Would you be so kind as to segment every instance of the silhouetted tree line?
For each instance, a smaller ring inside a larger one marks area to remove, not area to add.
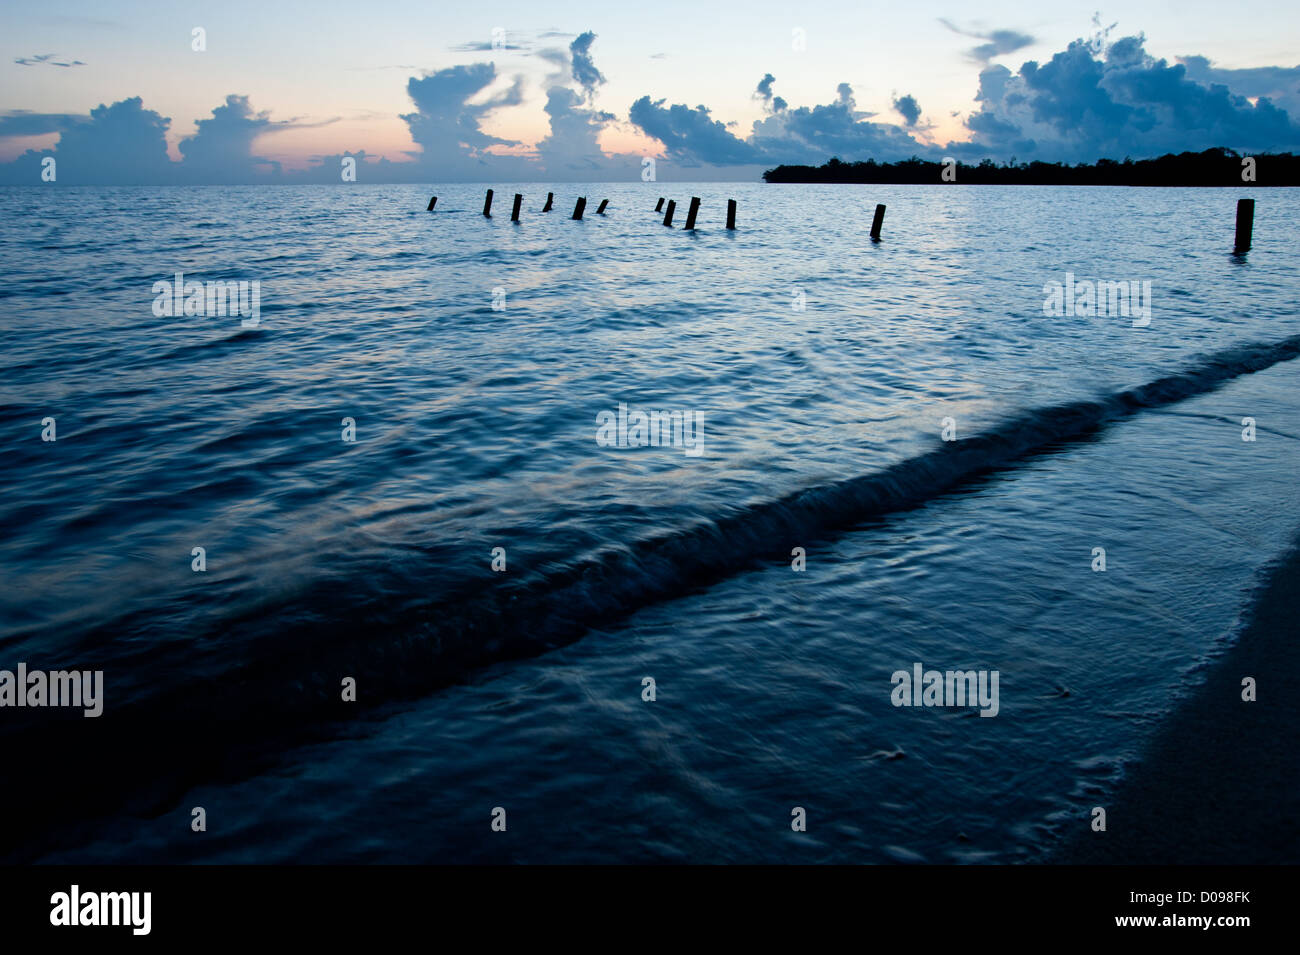
[[[892,163],[863,162],[845,163],[837,157],[820,166],[782,165],[762,173],[768,183],[815,183],[920,184],[950,181],[960,184],[1106,185],[1147,186],[1300,186],[1300,158],[1290,153],[1254,155],[1253,181],[1243,178],[1246,156],[1225,148],[1213,148],[1197,153],[1167,154],[1158,158],[1118,161],[1104,158],[1095,163],[1073,165],[1038,161],[1017,163],[1014,158],[1000,166],[988,158],[976,164],[927,161],[916,157]],[[946,168],[951,170],[946,178],[942,175]]]

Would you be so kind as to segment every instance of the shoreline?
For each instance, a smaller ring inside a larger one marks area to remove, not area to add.
[[[1047,860],[1054,863],[1099,865],[1271,865],[1300,863],[1300,759],[1295,748],[1300,731],[1300,537],[1262,581],[1239,640],[1211,664],[1207,679],[1179,702],[1107,804],[1107,832],[1091,831],[1091,814],[1076,821],[1077,828]],[[1242,681],[1247,675],[1256,679],[1256,701],[1244,702]]]

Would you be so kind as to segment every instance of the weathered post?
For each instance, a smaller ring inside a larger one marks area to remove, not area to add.
[[[687,230],[693,230],[695,227],[695,222],[701,201],[699,197],[692,197],[688,211],[687,219],[684,228]]]
[[[886,208],[885,204],[878,204],[876,208],[871,228],[870,236],[873,241],[880,241],[880,236]]]
[[[729,199],[728,204],[726,227],[729,230],[735,230],[736,226],[735,224],[737,207],[737,202],[733,199]]]
[[[657,204],[655,207],[654,212],[662,212],[665,200],[664,197],[659,197]]]
[[[553,192],[548,192],[548,196],[542,212],[547,212],[552,211],[552,206],[553,202],[554,194]]]
[[[586,197],[580,197],[577,200],[572,217],[573,220],[582,220],[586,202]]]
[[[518,222],[522,200],[523,198],[522,194],[515,194],[511,217],[511,222]]]
[[[486,193],[485,201],[483,209],[483,215],[486,217],[491,217],[491,207],[493,199],[493,189],[488,189]]]
[[[1240,254],[1249,250],[1252,244],[1253,230],[1253,219],[1255,199],[1243,198],[1238,201],[1236,215],[1234,253]]]
[[[596,209],[596,214],[603,215],[608,204],[609,200],[607,198],[602,200],[597,210]]]
[[[663,223],[664,226],[671,227],[675,209],[675,200],[669,200],[667,206],[665,216]]]
[[[437,201],[438,196],[433,196],[430,200],[427,207],[427,211],[433,211]]]

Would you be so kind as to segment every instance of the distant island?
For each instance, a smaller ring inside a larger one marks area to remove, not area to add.
[[[874,160],[846,163],[836,157],[821,166],[781,165],[762,173],[767,183],[954,184],[1178,186],[1300,186],[1300,158],[1290,153],[1244,155],[1228,149],[1216,148],[1197,153],[1167,154],[1158,158],[1119,161],[1102,158],[1095,163],[1073,165],[1038,161],[1017,163],[1015,159],[1000,165],[987,158],[978,164],[923,160],[917,157],[890,163],[878,163]]]

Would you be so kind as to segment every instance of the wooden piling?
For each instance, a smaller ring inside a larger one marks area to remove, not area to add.
[[[582,220],[586,202],[586,197],[580,197],[577,200],[572,217],[573,220]]]
[[[664,211],[663,210],[665,200],[664,197],[659,197],[657,204],[653,211],[658,212]]]
[[[1249,250],[1252,244],[1253,230],[1253,220],[1255,199],[1243,198],[1238,201],[1236,213],[1234,253],[1240,254]]]
[[[727,230],[735,230],[736,226],[735,222],[737,209],[737,201],[731,198],[728,203],[726,226]]]
[[[552,206],[553,202],[554,194],[553,192],[548,192],[548,196],[542,212],[548,212],[552,211]]]
[[[609,200],[607,198],[602,200],[597,210],[596,209],[596,214],[603,215],[608,204]]]
[[[433,196],[430,200],[427,207],[427,211],[433,211],[437,201],[438,196]]]
[[[871,228],[870,236],[873,241],[880,241],[880,236],[886,208],[885,204],[877,204]]]
[[[511,222],[518,222],[519,218],[520,210],[523,198],[522,194],[515,194],[511,217]]]
[[[691,199],[686,222],[684,228],[689,231],[694,229],[697,216],[701,201],[699,197],[692,197]]]
[[[663,222],[663,226],[671,227],[675,209],[675,200],[669,200],[667,206],[665,216]]]
[[[488,189],[486,193],[485,201],[483,209],[483,215],[486,217],[491,217],[491,207],[493,199],[493,189]]]

